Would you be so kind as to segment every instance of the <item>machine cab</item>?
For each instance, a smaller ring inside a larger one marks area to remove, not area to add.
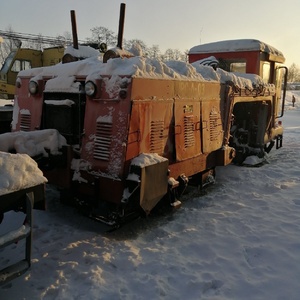
[[[258,40],[248,39],[242,39],[238,40],[231,40],[215,42],[196,46],[190,49],[189,54],[189,63],[204,59],[210,56],[214,56],[219,62],[218,67],[230,72],[249,73],[258,75],[264,79],[265,83],[274,83],[274,70],[283,63],[284,63],[285,59],[282,53],[276,49]]]
[[[275,102],[280,102],[283,76],[285,82],[283,92],[282,103],[284,104],[286,82],[287,80],[287,68],[283,66],[285,59],[281,51],[261,41],[253,39],[239,39],[237,40],[232,40],[220,41],[196,46],[190,49],[188,55],[190,63],[203,60],[208,62],[209,58],[217,60],[219,68],[229,72],[256,74],[260,76],[266,84],[275,84],[277,101]],[[283,115],[283,104],[282,106],[281,112],[279,108],[278,116]]]
[[[64,47],[52,47],[43,50],[45,51],[23,48],[17,48],[11,51],[4,63],[0,71],[0,98],[7,99],[13,99],[15,92],[15,85],[17,76],[20,71],[43,66],[47,66],[56,64],[60,62],[62,57],[64,53]]]

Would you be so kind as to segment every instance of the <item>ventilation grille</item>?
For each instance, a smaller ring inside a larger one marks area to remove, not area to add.
[[[218,129],[218,123],[219,117],[217,112],[215,111],[211,111],[209,119],[210,129],[210,141],[214,141],[218,139],[219,130]]]
[[[30,131],[31,119],[31,115],[29,114],[21,114],[20,119],[20,130],[23,131]]]
[[[95,159],[108,161],[109,159],[110,152],[111,148],[112,130],[112,123],[108,122],[97,122],[96,129],[96,133],[94,151],[94,157]]]
[[[184,144],[185,148],[191,147],[194,146],[195,142],[194,133],[194,116],[192,115],[188,115],[190,116],[184,116]]]
[[[164,126],[164,122],[162,121],[151,121],[151,125],[150,142],[150,152],[153,153],[163,153],[163,138]]]

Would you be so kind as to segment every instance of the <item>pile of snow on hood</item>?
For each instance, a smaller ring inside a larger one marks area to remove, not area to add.
[[[99,55],[99,50],[97,50],[89,46],[84,46],[80,45],[79,44],[78,49],[76,49],[72,46],[69,46],[65,49],[64,54],[69,54],[75,57],[80,58],[85,58],[97,56]]]
[[[227,72],[221,69],[214,70],[211,66],[203,66],[198,61],[191,64],[181,61],[172,61],[164,62],[158,59],[152,59],[139,56],[127,58],[119,58],[109,59],[107,63],[102,63],[102,57],[98,56],[94,56],[80,61],[63,64],[59,64],[54,66],[38,68],[21,71],[18,77],[31,77],[31,81],[37,81],[47,77],[52,79],[47,81],[45,92],[57,91],[55,92],[64,91],[78,92],[78,85],[75,81],[77,77],[85,77],[86,81],[99,79],[103,76],[124,76],[144,78],[153,78],[189,81],[215,81],[223,83],[229,80],[235,84],[242,88],[247,87],[249,88],[255,85],[263,84],[263,80],[257,75],[236,74]]]

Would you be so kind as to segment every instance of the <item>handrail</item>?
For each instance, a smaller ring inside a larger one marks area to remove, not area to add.
[[[282,101],[281,114],[276,118],[281,118],[284,114],[285,99],[286,95],[287,82],[288,74],[288,68],[285,66],[281,66],[276,69],[279,69],[284,68],[285,70],[284,82],[283,91]]]

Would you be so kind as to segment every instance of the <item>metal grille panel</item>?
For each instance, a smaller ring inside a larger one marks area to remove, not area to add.
[[[20,119],[20,130],[23,131],[30,131],[31,119],[31,115],[29,114],[21,114]]]
[[[97,122],[96,129],[96,134],[94,142],[95,143],[94,150],[94,157],[95,159],[108,161],[109,159],[111,147],[112,131],[112,123],[106,122]]]
[[[164,149],[163,148],[163,138],[164,126],[164,122],[162,121],[151,121],[151,125],[150,142],[150,152],[153,153],[162,153]]]
[[[188,115],[190,116],[184,116],[184,144],[185,148],[191,147],[195,145],[194,128],[194,116],[192,115]]]
[[[218,123],[219,117],[216,111],[211,111],[209,118],[210,130],[210,141],[214,141],[218,139],[219,129]]]

